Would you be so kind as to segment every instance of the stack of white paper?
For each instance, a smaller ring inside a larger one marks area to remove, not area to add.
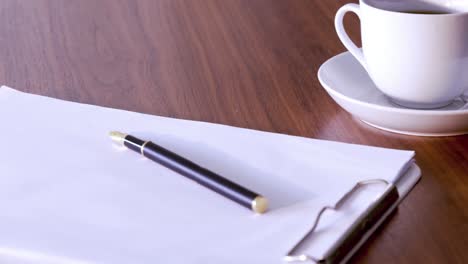
[[[63,101],[19,92],[3,86],[0,91],[1,136],[0,141],[0,262],[71,263],[280,263],[286,252],[308,231],[320,207],[335,202],[359,180],[381,178],[395,183],[413,159],[413,152],[377,148],[302,138],[206,123],[166,118]],[[155,142],[267,197],[271,204],[270,211],[264,215],[257,215],[233,202],[133,152],[115,147],[107,136],[110,130],[120,130]],[[319,257],[340,237],[340,232],[350,225],[378,194],[372,193],[339,214],[324,220],[318,230],[320,241],[311,246],[311,253]]]

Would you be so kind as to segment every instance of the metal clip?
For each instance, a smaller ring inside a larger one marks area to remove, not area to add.
[[[337,256],[337,254],[329,254],[331,259],[318,259],[312,256],[305,254],[294,254],[300,246],[316,229],[324,212],[328,210],[332,210],[336,211],[340,209],[347,200],[359,189],[363,186],[371,184],[383,184],[388,185],[387,190],[381,198],[377,200],[372,204],[368,214],[372,214],[371,219],[374,219],[375,221],[369,221],[369,216],[362,217],[362,219],[358,219],[358,222],[366,220],[369,225],[378,220],[385,211],[398,200],[398,193],[394,185],[382,179],[374,179],[359,182],[349,191],[333,206],[326,206],[321,209],[315,219],[313,226],[291,250],[287,254],[284,258],[284,261],[289,262],[304,262],[321,263],[325,262],[330,263],[334,263]],[[348,240],[353,235],[352,240],[357,236],[357,232],[352,232],[353,233],[347,234],[349,238],[344,238],[340,241],[342,245],[350,244]],[[358,228],[361,229],[357,231],[365,231],[364,229],[368,227],[358,223],[354,227],[354,231]],[[336,251],[339,249],[341,255],[343,251],[340,245],[335,247]]]

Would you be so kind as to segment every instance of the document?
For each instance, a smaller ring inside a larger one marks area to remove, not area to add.
[[[0,90],[1,137],[0,142],[0,262],[17,263],[201,263],[281,263],[284,256],[310,229],[318,212],[322,207],[336,202],[359,181],[378,178],[396,183],[413,162],[414,152],[348,144],[258,131],[216,124],[162,117],[64,101],[25,93],[3,86]],[[268,198],[270,202],[270,210],[261,216],[204,187],[129,150],[113,145],[107,134],[114,129],[150,140]],[[340,232],[352,223],[380,193],[378,189],[356,200],[343,212],[325,217],[316,231],[321,239],[311,246],[311,253],[319,257],[340,237]]]

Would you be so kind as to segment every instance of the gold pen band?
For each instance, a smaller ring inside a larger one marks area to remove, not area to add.
[[[145,141],[141,146],[140,151],[141,155],[145,156],[144,155],[144,149],[147,143],[151,142],[149,141]]]

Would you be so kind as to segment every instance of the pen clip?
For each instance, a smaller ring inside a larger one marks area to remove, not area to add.
[[[399,195],[395,186],[387,181],[382,179],[374,179],[359,182],[332,206],[328,205],[323,207],[318,213],[310,230],[302,238],[284,257],[284,261],[289,263],[298,262],[325,263],[339,263],[339,259],[350,250],[343,249],[356,243],[355,239],[359,239],[362,234],[360,233],[367,231],[367,228],[372,227],[374,223],[378,221],[385,212],[398,200]],[[371,204],[370,209],[353,224],[340,241],[332,248],[324,259],[319,259],[307,254],[296,254],[302,243],[314,233],[324,212],[330,210],[335,211],[339,210],[354,193],[364,186],[372,184],[383,184],[387,185],[386,190],[382,196]]]

